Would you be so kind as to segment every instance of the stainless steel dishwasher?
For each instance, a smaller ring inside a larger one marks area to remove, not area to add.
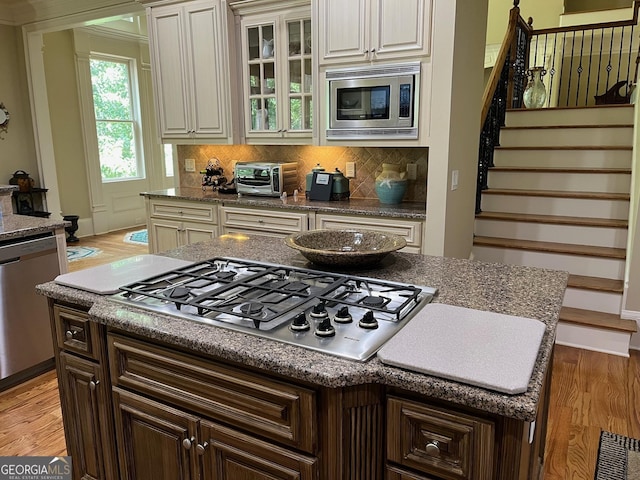
[[[17,238],[0,243],[0,391],[44,371],[53,367],[53,345],[47,299],[35,292],[35,285],[53,280],[60,273],[55,236],[50,233],[41,235]]]

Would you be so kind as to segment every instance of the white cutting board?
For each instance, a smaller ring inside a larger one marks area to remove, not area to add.
[[[509,394],[526,392],[545,330],[544,322],[533,319],[506,315],[441,304],[428,304],[376,353],[383,363]]]
[[[135,256],[94,267],[59,275],[54,279],[55,283],[99,294],[113,294],[119,292],[119,287],[176,269],[191,264],[192,262],[173,258],[150,254]]]

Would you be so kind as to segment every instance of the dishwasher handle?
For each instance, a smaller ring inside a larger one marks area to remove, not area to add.
[[[57,247],[56,237],[50,235],[43,237],[27,237],[17,238],[13,241],[8,242],[0,246],[0,265],[19,262],[21,257],[38,254],[49,251],[55,251]]]

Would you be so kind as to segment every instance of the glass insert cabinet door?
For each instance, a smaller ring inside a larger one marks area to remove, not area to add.
[[[311,135],[312,126],[312,65],[311,22],[309,18],[286,19],[280,18],[270,22],[245,24],[245,87],[248,91],[247,131],[249,135],[287,136],[292,133]]]
[[[288,86],[287,90],[288,112],[288,119],[286,128],[290,131],[312,130],[312,61],[311,56],[312,50],[311,19],[302,19],[287,22],[288,64]]]
[[[276,91],[279,81],[276,74],[276,56],[277,40],[275,36],[276,31],[275,23],[252,26],[246,29],[247,43],[248,75],[250,115],[250,131],[275,131],[279,129],[277,120],[278,110],[278,104]]]

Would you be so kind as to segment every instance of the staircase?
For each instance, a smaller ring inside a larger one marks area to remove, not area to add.
[[[567,108],[508,111],[506,120],[488,177],[489,188],[482,193],[482,212],[476,216],[473,256],[476,260],[541,267],[568,271],[570,275],[557,333],[556,343],[620,355],[628,356],[630,337],[637,329],[635,321],[620,319],[625,268],[631,176],[633,121],[633,106],[617,105],[582,108]]]

